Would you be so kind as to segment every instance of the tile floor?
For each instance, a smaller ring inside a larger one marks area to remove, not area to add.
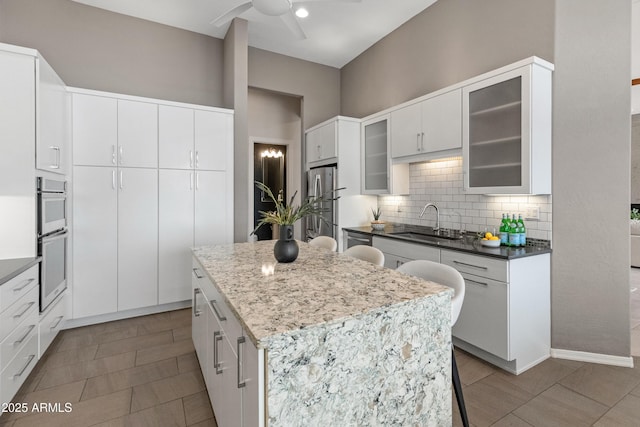
[[[172,426],[216,426],[191,339],[191,311],[187,309],[62,331],[27,380],[13,401],[29,403],[72,403],[72,412],[55,414],[47,413],[6,414],[0,417],[0,427],[47,426],[97,426],[104,427],[127,426],[157,427]],[[634,369],[550,359],[518,376],[506,373],[460,350],[457,358],[470,420],[474,427],[491,426],[501,427],[512,426],[579,426],[640,426],[640,358],[636,357]],[[453,396],[454,426],[462,425]]]

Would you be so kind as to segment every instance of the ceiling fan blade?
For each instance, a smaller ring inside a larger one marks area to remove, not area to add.
[[[291,9],[290,11],[280,16],[282,20],[289,29],[298,39],[303,40],[307,38],[305,33],[299,23],[295,15]]]
[[[230,21],[236,17],[243,13],[252,7],[251,1],[240,5],[232,9],[220,16],[211,21],[210,23],[219,27]]]

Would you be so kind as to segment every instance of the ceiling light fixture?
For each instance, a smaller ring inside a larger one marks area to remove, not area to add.
[[[297,17],[301,18],[305,18],[308,17],[309,13],[308,10],[302,7],[301,7],[297,9],[295,13]]]

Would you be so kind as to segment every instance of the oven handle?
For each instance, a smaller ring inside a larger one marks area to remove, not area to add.
[[[48,235],[46,235],[41,237],[41,243],[44,244],[67,237],[68,230],[64,229]]]

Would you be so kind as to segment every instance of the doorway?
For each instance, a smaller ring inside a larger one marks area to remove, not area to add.
[[[271,189],[273,195],[277,200],[282,201],[286,200],[287,195],[286,182],[286,161],[287,157],[286,152],[287,146],[285,145],[254,143],[254,181],[261,182]],[[271,211],[275,210],[275,204],[270,197],[258,188],[254,186],[253,205],[254,230],[258,225],[261,216],[260,211]],[[265,224],[258,229],[255,233],[258,240],[269,240],[273,238],[273,228],[271,224]]]

